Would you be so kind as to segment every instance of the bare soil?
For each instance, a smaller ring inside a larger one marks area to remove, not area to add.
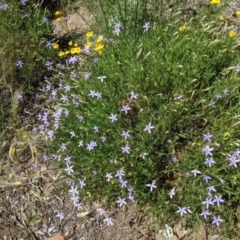
[[[36,143],[40,141],[33,136],[31,131],[23,130],[19,134],[13,133],[10,128],[4,135],[4,140],[1,139],[0,152],[0,239],[9,240],[43,240],[57,233],[63,234],[65,239],[74,240],[133,240],[137,239],[142,240],[164,240],[164,232],[156,228],[154,219],[145,212],[137,211],[135,205],[131,205],[125,208],[120,208],[116,207],[108,210],[108,216],[112,217],[114,225],[107,228],[103,220],[104,216],[99,216],[95,209],[100,206],[104,207],[104,203],[99,202],[95,203],[86,200],[82,207],[78,210],[73,206],[67,187],[66,181],[57,168],[49,162],[44,162],[42,157],[41,148],[34,154],[27,141],[28,137]],[[21,122],[30,126],[38,111],[37,105],[41,110],[43,99],[35,97],[41,95],[40,91],[27,98],[25,98],[19,108]],[[173,235],[169,240],[193,240],[222,239],[217,235],[210,235],[207,229],[202,226],[196,231],[188,230],[186,232],[180,224],[173,227]],[[65,17],[66,22],[71,18],[72,30],[85,29],[84,21],[79,21],[79,14],[71,13]],[[235,10],[240,9],[240,2],[236,1],[232,1],[230,8]],[[62,211],[65,217],[61,222],[56,216],[57,211]],[[89,19],[87,12],[81,9],[81,15],[85,15],[88,23]],[[59,30],[56,26],[55,31],[58,35],[63,29]]]

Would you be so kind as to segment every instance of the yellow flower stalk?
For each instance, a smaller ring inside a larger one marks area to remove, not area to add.
[[[86,37],[88,38],[91,38],[93,35],[93,33],[94,32],[90,31],[86,33]]]
[[[228,33],[229,37],[231,37],[231,38],[236,36],[236,32],[232,30],[231,29]]]

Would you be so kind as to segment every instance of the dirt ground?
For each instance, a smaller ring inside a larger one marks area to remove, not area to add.
[[[127,206],[126,208],[120,208],[116,207],[108,210],[108,216],[112,217],[114,225],[107,228],[103,220],[104,216],[99,216],[95,209],[98,207],[104,207],[104,203],[100,203],[85,202],[78,211],[73,205],[68,192],[66,180],[56,168],[49,161],[44,162],[41,151],[35,152],[27,145],[25,135],[36,143],[40,140],[33,137],[31,131],[22,130],[17,137],[12,137],[11,132],[7,133],[5,140],[0,143],[0,239],[7,240],[44,240],[56,233],[60,233],[64,235],[67,240],[152,240],[162,240],[166,239],[175,240],[199,240],[222,239],[217,235],[210,235],[208,231],[201,225],[197,231],[184,231],[180,224],[174,227],[172,232],[168,229],[170,238],[166,238],[167,229],[158,229],[154,231],[152,227],[155,223],[152,217],[145,213],[137,211],[134,205]],[[24,100],[21,110],[21,122],[27,125],[31,124],[31,116],[37,113],[37,109],[33,106],[42,104],[43,99],[36,99],[37,93]],[[65,17],[66,22],[73,31],[77,29],[86,29],[88,26],[83,26],[84,22],[79,21],[79,14],[71,13]],[[230,7],[234,9],[240,9],[240,1],[233,1]],[[63,212],[65,217],[60,221],[56,216],[58,211]],[[19,145],[26,143],[25,151],[18,151],[18,147],[22,149]],[[90,19],[85,11],[81,9],[81,14],[85,14],[89,26],[89,24]],[[62,31],[57,25],[54,31],[57,34]],[[67,21],[71,18],[71,24]],[[19,141],[21,137],[24,141]]]

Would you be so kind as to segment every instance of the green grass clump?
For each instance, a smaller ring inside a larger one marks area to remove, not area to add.
[[[0,21],[4,24],[1,25],[1,34],[0,41],[1,57],[5,60],[1,65],[1,83],[7,85],[14,90],[23,85],[25,89],[30,88],[42,79],[44,73],[43,70],[46,59],[54,57],[48,50],[46,46],[46,41],[51,37],[51,24],[49,19],[47,20],[49,16],[49,12],[34,1],[28,1],[24,4],[14,1],[8,1],[6,10],[1,9]],[[17,66],[18,61],[23,61],[23,67]],[[43,24],[45,18],[47,22]]]
[[[237,233],[237,225],[239,221],[237,199],[240,190],[237,183],[239,177],[238,164],[240,160],[239,139],[239,70],[236,66],[239,60],[239,48],[235,37],[229,34],[230,29],[223,31],[225,24],[217,21],[217,6],[206,6],[195,16],[182,16],[178,14],[166,15],[162,14],[161,20],[146,17],[146,21],[135,21],[135,26],[123,19],[145,19],[145,15],[137,17],[135,11],[125,12],[137,6],[123,1],[126,5],[122,15],[121,4],[115,8],[120,10],[115,22],[106,23],[102,38],[87,33],[88,49],[71,58],[67,58],[68,68],[57,91],[57,104],[51,113],[54,120],[52,128],[48,128],[47,119],[50,113],[44,112],[42,116],[44,133],[49,139],[54,139],[52,151],[68,175],[80,179],[80,197],[91,196],[93,200],[101,198],[110,202],[116,202],[121,206],[135,201],[141,206],[149,205],[161,224],[172,224],[184,218],[190,228],[202,222],[219,230],[219,226],[231,236]],[[145,6],[138,5],[144,14],[148,13],[148,1]]]

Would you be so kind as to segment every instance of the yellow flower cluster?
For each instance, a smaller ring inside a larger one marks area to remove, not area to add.
[[[54,14],[54,16],[57,18],[55,19],[57,22],[61,22],[62,20],[61,16],[61,12],[60,11],[56,11]]]
[[[79,54],[81,53],[81,49],[78,45],[77,43],[72,43],[74,42],[70,41],[69,40],[68,45],[70,48],[68,50],[64,51],[59,51],[58,55],[59,57],[63,57],[69,54],[76,55],[74,54]]]
[[[94,36],[93,32],[90,31],[86,33],[86,42],[84,45],[85,48],[90,50],[90,49],[98,53],[98,54],[102,54],[104,49],[103,37],[101,36],[96,37],[98,38],[94,38]],[[78,45],[77,43],[73,43],[73,41],[69,41],[68,43],[69,49],[65,50],[61,50],[58,52],[58,56],[61,57],[67,56],[69,54],[76,55],[74,54],[79,54],[83,51],[82,50]],[[59,44],[55,42],[55,43],[52,44],[52,48],[55,49],[59,49]]]
[[[102,36],[97,37],[95,41],[94,40],[94,33],[91,31],[90,31],[86,33],[86,37],[87,41],[85,45],[84,44],[85,48],[91,49],[89,48],[93,47],[91,48],[97,52],[97,53],[102,54],[103,52],[104,47],[103,38]]]
[[[222,1],[220,0],[210,0],[210,4],[215,5],[220,3]]]

